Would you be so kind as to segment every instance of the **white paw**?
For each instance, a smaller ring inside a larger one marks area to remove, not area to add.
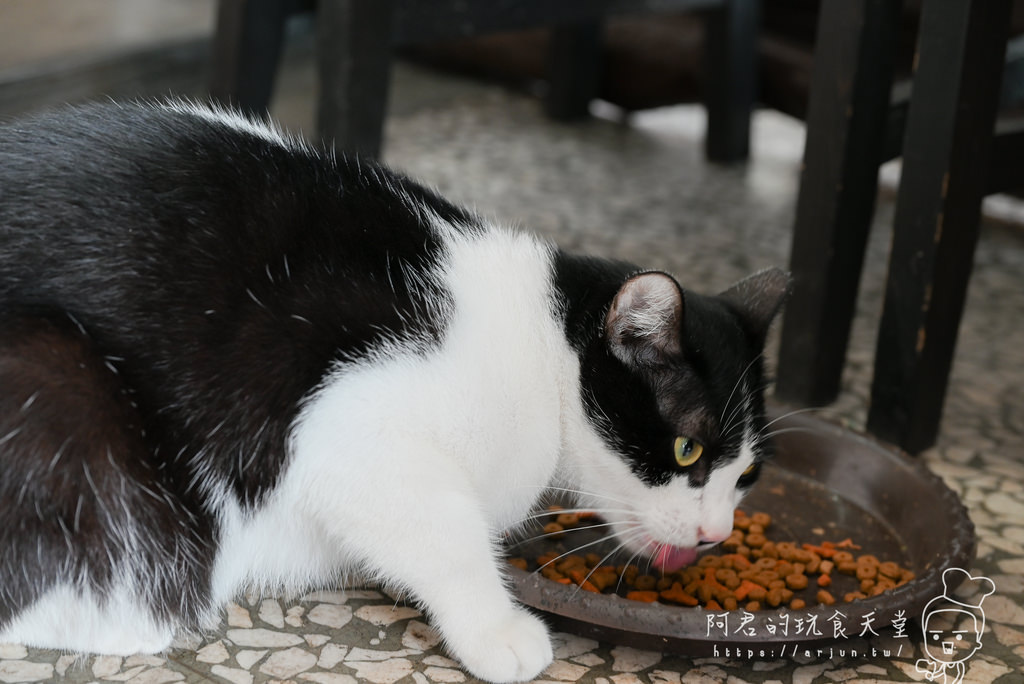
[[[449,639],[449,645],[454,654],[471,674],[481,679],[496,683],[529,681],[540,674],[553,660],[552,649],[547,629],[541,620],[522,610],[512,609],[500,618],[492,621],[483,619],[484,624],[469,638],[459,639]]]

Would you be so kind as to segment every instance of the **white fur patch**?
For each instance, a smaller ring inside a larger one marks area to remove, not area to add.
[[[275,123],[253,119],[244,115],[236,110],[226,108],[210,103],[202,103],[185,99],[170,99],[161,105],[172,111],[195,117],[255,136],[261,139],[294,152],[310,155],[315,155],[314,150],[300,138],[289,135]]]
[[[101,600],[86,589],[62,583],[52,588],[29,608],[17,616],[0,634],[0,643],[15,642],[41,648],[55,648],[76,652],[116,655],[129,655],[137,653],[157,653],[169,648],[174,634],[172,625],[160,623],[153,618],[133,590],[123,585],[112,588],[108,600]]]
[[[566,455],[576,463],[572,472],[579,473],[579,487],[586,493],[580,497],[582,505],[602,513],[605,518],[614,524],[614,529],[624,547],[636,554],[650,554],[660,545],[688,548],[696,548],[703,542],[725,540],[732,528],[733,512],[743,496],[736,484],[744,470],[754,462],[752,441],[747,434],[737,458],[711,471],[702,487],[693,487],[685,475],[676,476],[665,485],[651,487],[640,480],[631,471],[624,459],[603,449],[593,449],[587,454],[577,452]]]
[[[363,552],[377,542],[373,516],[410,510],[410,502],[420,502],[423,516],[435,515],[438,497],[461,498],[471,509],[464,514],[480,518],[491,532],[519,523],[553,476],[562,447],[564,402],[578,403],[577,362],[554,315],[550,298],[550,248],[522,234],[495,232],[482,237],[445,231],[448,244],[444,267],[436,276],[453,297],[454,306],[442,346],[426,352],[416,341],[391,340],[373,352],[372,361],[341,365],[308,402],[294,429],[289,465],[281,482],[264,507],[247,520],[230,502],[222,505],[223,547],[216,566],[215,596],[227,597],[240,586],[294,585],[334,578],[346,544]],[[422,520],[410,520],[407,533],[418,538]],[[395,537],[392,546],[411,542]]]

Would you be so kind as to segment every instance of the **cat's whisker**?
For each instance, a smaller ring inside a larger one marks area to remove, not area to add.
[[[543,486],[539,487],[535,487],[546,491],[559,492],[591,497],[598,499],[602,499],[621,504],[625,506],[630,506],[630,502],[623,500],[598,492],[593,492],[585,490],[556,486]]]
[[[616,523],[602,523],[581,527],[570,528],[553,532],[548,532],[510,541],[510,546],[513,548],[532,543],[547,538],[563,536],[571,532],[578,532],[613,527]]]
[[[547,516],[557,516],[563,514],[585,514],[592,513],[596,514],[605,513],[625,513],[632,512],[625,509],[589,507],[564,507],[551,510],[546,509],[537,511],[531,514],[528,519],[540,518]]]
[[[582,588],[582,584],[588,581],[598,569],[603,566],[604,562],[629,545],[632,540],[641,537],[643,533],[642,530],[632,530],[633,534],[629,537],[625,538],[620,537],[620,542],[614,547],[612,551],[605,555],[587,574],[581,583],[577,585],[576,592]],[[621,575],[618,581],[621,582]],[[618,589],[618,583],[616,588]]]
[[[769,421],[762,427],[762,431],[774,424],[778,422],[789,418],[796,415],[811,413],[819,413],[828,410],[828,407],[803,407],[805,408],[795,409],[782,414]]]
[[[722,416],[719,421],[724,424],[724,417],[727,410],[732,399],[741,385],[746,375],[754,364],[757,362],[760,357],[755,357],[748,363],[738,377],[723,407]]]
[[[728,422],[721,431],[721,441],[726,442],[738,429],[742,429],[744,426],[744,421],[740,420],[738,412],[742,409],[743,405],[741,402],[729,417]]]
[[[809,427],[801,427],[793,426],[795,427],[778,428],[780,429],[759,433],[756,438],[757,443],[762,443],[779,435],[789,433],[796,433],[813,434],[817,431]]]
[[[578,546],[557,556],[546,563],[538,567],[534,572],[536,574],[548,566],[570,555],[574,554],[583,549],[589,548],[599,544],[606,543],[608,540],[605,536],[598,539]]]
[[[610,513],[632,514],[632,511],[621,509],[570,508],[552,511],[544,510],[529,515],[512,525],[512,527],[529,523],[549,517],[556,517],[563,514],[593,514],[600,516]],[[580,529],[578,527],[569,529]]]

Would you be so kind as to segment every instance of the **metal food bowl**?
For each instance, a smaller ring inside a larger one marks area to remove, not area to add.
[[[768,649],[777,656],[799,648],[820,647],[846,637],[861,635],[866,622],[876,634],[914,623],[929,600],[943,593],[942,572],[949,567],[969,568],[975,551],[974,528],[957,496],[919,461],[863,435],[806,415],[792,415],[778,419],[775,458],[763,468],[759,481],[740,506],[747,511],[765,511],[773,516],[769,539],[805,543],[851,538],[867,553],[896,562],[916,573],[912,580],[879,596],[831,605],[812,604],[801,610],[780,609],[720,611],[632,601],[613,594],[595,594],[548,580],[537,573],[509,568],[513,589],[521,602],[545,614],[554,628],[607,642],[694,656],[722,655],[728,649]],[[510,554],[533,557],[562,546],[548,538],[537,538],[510,548]],[[837,585],[854,577],[835,577]]]

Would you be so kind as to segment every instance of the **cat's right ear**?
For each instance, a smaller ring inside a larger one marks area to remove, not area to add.
[[[613,300],[605,320],[605,332],[610,351],[620,360],[627,363],[658,363],[681,352],[681,327],[684,309],[684,301],[682,289],[672,277],[662,272],[648,272],[631,277],[623,284]]]

